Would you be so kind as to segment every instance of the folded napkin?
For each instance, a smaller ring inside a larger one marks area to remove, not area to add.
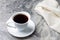
[[[50,28],[54,29],[55,30],[60,33],[60,10],[58,8],[58,2],[55,0],[45,0],[37,4],[35,8],[34,9],[38,14],[43,16]]]

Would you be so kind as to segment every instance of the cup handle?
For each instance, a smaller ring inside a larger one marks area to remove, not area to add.
[[[6,22],[7,26],[10,27],[16,28],[15,24],[11,22]]]

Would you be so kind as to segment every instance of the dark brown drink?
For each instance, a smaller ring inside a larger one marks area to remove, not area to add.
[[[26,23],[28,21],[28,17],[26,15],[22,14],[18,14],[14,16],[13,20],[17,23]]]

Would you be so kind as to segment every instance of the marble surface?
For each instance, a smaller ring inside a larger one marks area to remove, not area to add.
[[[49,27],[46,22],[42,16],[37,14],[33,9],[34,9],[34,5],[35,7],[37,3],[43,1],[41,0],[0,0],[0,40],[60,40],[60,33],[59,33],[54,30],[50,28]],[[34,33],[30,36],[25,38],[18,38],[14,37],[8,33],[7,29],[5,28],[9,26],[6,25],[6,21],[16,12],[20,12],[21,11],[26,11],[30,13],[31,17],[31,18],[34,22],[36,25],[36,29]],[[59,0],[58,1],[59,3]]]

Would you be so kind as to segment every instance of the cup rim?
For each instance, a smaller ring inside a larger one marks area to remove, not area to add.
[[[17,12],[12,16],[12,20],[16,15],[21,14],[25,15],[29,18],[28,19],[25,23],[18,23],[13,20],[13,22],[20,25],[24,25],[24,24],[28,23],[28,22],[30,19],[30,14],[27,12],[21,11],[23,12]]]

